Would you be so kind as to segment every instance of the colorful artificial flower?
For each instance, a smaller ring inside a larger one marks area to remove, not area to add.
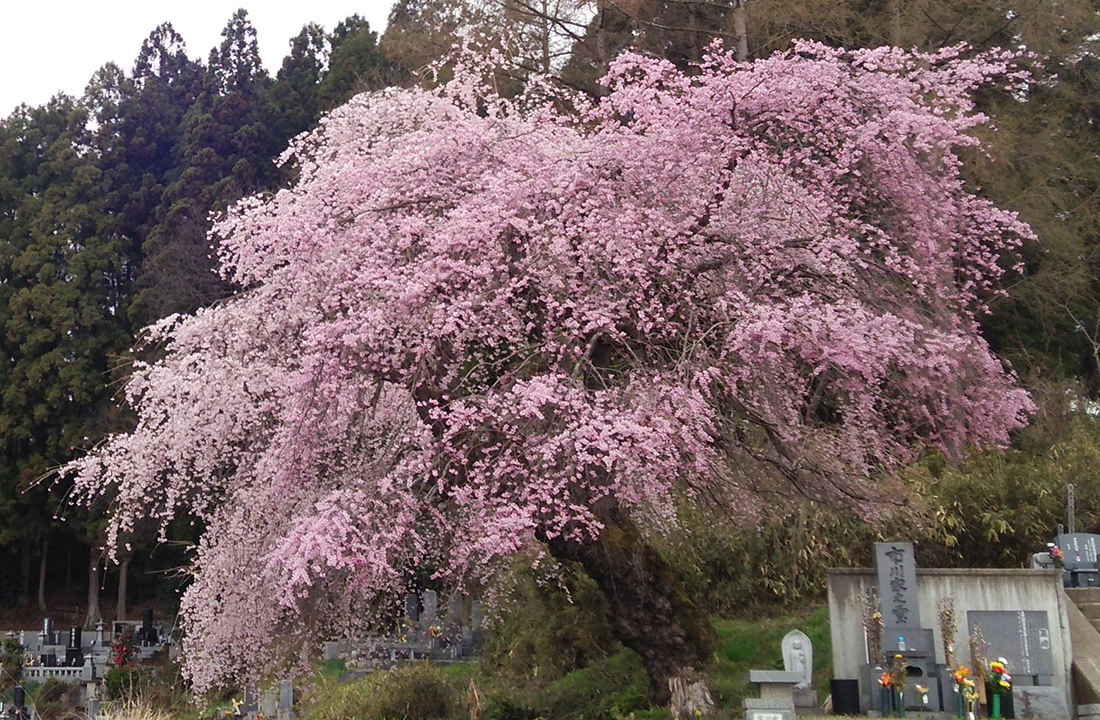
[[[990,662],[990,669],[992,673],[992,678],[991,682],[992,690],[995,694],[1002,695],[1008,693],[1011,689],[1011,677],[1007,670],[1007,661],[1003,657]]]

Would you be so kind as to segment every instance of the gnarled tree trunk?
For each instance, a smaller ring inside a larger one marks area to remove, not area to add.
[[[650,679],[649,700],[654,705],[667,705],[671,698],[670,681],[702,669],[716,644],[716,635],[707,618],[686,594],[674,570],[645,539],[626,513],[614,500],[606,499],[597,504],[595,514],[604,527],[596,541],[581,543],[558,536],[548,540],[542,532],[539,539],[545,542],[551,554],[559,559],[579,562],[609,601],[609,619],[614,634],[623,644],[639,653]]]

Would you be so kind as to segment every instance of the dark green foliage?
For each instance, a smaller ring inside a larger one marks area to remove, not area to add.
[[[433,720],[451,717],[459,701],[458,691],[440,669],[427,664],[416,664],[385,672],[374,673],[361,680],[344,683],[329,683],[316,690],[317,698],[315,704],[304,712],[305,720],[345,720],[352,717],[361,720],[389,720],[393,718],[403,718],[409,720]]]
[[[546,718],[582,718],[586,720],[618,720],[648,708],[649,681],[640,657],[635,652],[623,649],[606,659],[570,673],[538,694],[535,705]]]
[[[67,695],[75,687],[52,677],[40,683],[25,683],[27,701],[28,705],[33,704],[38,716],[45,719],[63,717],[67,710]]]
[[[662,551],[679,573],[686,589],[696,602],[712,614],[728,616],[774,606],[788,606],[821,597],[825,586],[825,572],[830,567],[867,565],[870,560],[870,547],[876,538],[876,531],[856,518],[813,506],[789,511],[776,510],[761,518],[758,528],[748,527],[732,518],[722,522],[720,513],[686,505],[682,510],[683,528],[660,541]]]
[[[291,40],[291,52],[283,61],[272,89],[272,97],[279,126],[279,136],[289,139],[310,128],[317,120],[320,110],[319,87],[325,72],[329,56],[328,41],[322,28],[312,23],[303,27],[300,33]]]
[[[321,105],[326,109],[330,109],[344,102],[356,93],[379,89],[389,84],[390,74],[387,62],[378,49],[377,34],[371,30],[367,21],[354,14],[337,25],[330,37],[331,52],[328,71],[321,83],[318,92]]]
[[[618,649],[606,619],[607,603],[595,584],[576,564],[560,564],[548,559],[532,570],[530,558],[522,558],[513,564],[511,571],[498,583],[497,616],[483,648],[484,661],[497,673],[514,680],[530,679],[553,680],[613,653]]]
[[[536,720],[542,716],[539,712],[529,705],[521,701],[508,697],[493,697],[485,707],[484,720]]]
[[[214,251],[207,236],[210,213],[222,211],[233,202],[273,182],[277,175],[272,160],[281,150],[269,98],[271,82],[260,63],[256,34],[244,10],[236,12],[222,32],[222,43],[210,52],[209,62],[202,77],[201,91],[182,117],[174,180],[167,184],[156,211],[157,222],[143,242],[144,259],[139,283],[142,288],[131,313],[139,326],[173,313],[193,311],[230,295],[232,287],[216,274]]]
[[[150,684],[150,678],[148,673],[145,669],[131,666],[113,667],[104,674],[103,682],[105,695],[108,700],[133,700],[144,695]]]
[[[4,691],[19,682],[22,678],[23,648],[16,639],[6,639],[0,647],[0,691]]]

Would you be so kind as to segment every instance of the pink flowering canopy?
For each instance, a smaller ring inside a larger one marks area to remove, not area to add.
[[[696,492],[724,499],[751,522],[758,493],[811,498],[870,513],[874,473],[931,446],[956,455],[970,445],[1000,445],[1025,421],[1031,402],[980,336],[976,320],[1030,230],[1013,215],[966,191],[955,149],[978,144],[967,132],[984,121],[969,96],[989,82],[1018,82],[1011,55],[914,54],[891,48],[849,52],[807,44],[767,60],[740,65],[718,48],[696,74],[684,74],[666,62],[627,54],[610,71],[607,96],[590,105],[537,86],[513,101],[493,96],[468,73],[436,92],[396,90],[354,98],[287,151],[300,170],[293,188],[242,201],[215,230],[224,272],[244,289],[232,300],[151,329],[166,349],[162,361],[137,367],[126,392],[139,424],[66,469],[85,498],[112,498],[111,541],[121,544],[139,520],[193,513],[206,527],[183,604],[187,670],[198,692],[314,653],[320,637],[351,630],[406,586],[412,567],[433,567],[445,581],[484,576],[535,539],[599,534],[593,504],[608,497],[650,528],[675,523],[675,499]]]

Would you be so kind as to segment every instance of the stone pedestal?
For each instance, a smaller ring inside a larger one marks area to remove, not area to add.
[[[793,706],[782,701],[768,700],[753,698],[747,698],[742,701],[745,712],[745,720],[795,720],[795,712]]]
[[[747,698],[743,701],[746,720],[794,720],[795,714],[794,692],[795,686],[802,682],[803,678],[801,673],[771,670],[750,670],[749,681],[760,686],[760,695],[759,699]]]

